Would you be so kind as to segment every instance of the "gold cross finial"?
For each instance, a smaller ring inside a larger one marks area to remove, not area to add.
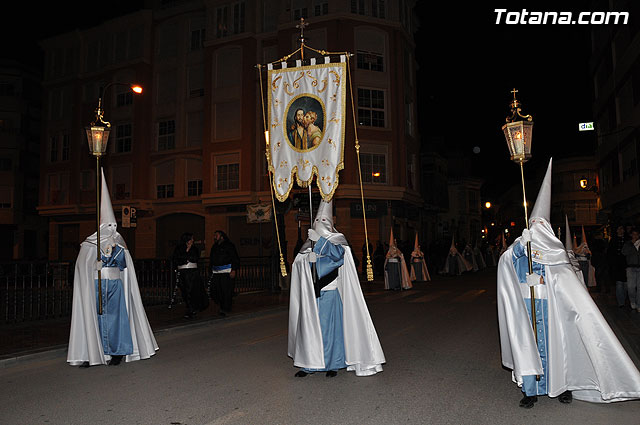
[[[514,101],[516,98],[516,93],[519,91],[514,88],[511,92],[512,94],[513,92]]]
[[[300,29],[300,37],[299,39],[303,45],[304,43],[304,29],[309,25],[302,16],[300,19],[299,25],[298,23],[296,26],[296,28]]]

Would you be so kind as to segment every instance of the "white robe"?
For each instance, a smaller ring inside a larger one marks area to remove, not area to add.
[[[382,364],[386,362],[378,337],[361,290],[358,275],[349,246],[344,246],[344,264],[338,270],[338,276],[335,281],[343,304],[343,322],[345,353],[345,359],[348,371],[355,371],[357,376],[368,376],[382,371]],[[322,335],[311,271],[308,260],[310,248],[297,255],[292,267],[288,337],[288,354],[294,361],[294,366],[311,369],[325,369]]]
[[[88,361],[90,365],[106,364],[112,356],[104,354],[100,335],[97,314],[95,282],[98,273],[95,269],[96,255],[95,234],[83,242],[75,266],[72,315],[67,362],[71,365],[76,366]],[[116,233],[115,242],[124,248],[127,266],[120,274],[123,285],[133,344],[133,353],[124,357],[127,362],[149,358],[159,349],[148,321],[141,299],[132,259],[126,246],[120,235]]]
[[[549,396],[555,397],[567,390],[572,391],[575,399],[593,402],[612,402],[640,398],[640,374],[603,317],[596,305],[574,271],[567,258],[566,262],[545,266],[545,285],[535,285],[537,298],[547,298],[548,312],[548,368],[547,387]],[[512,260],[513,247],[509,247],[501,257],[498,266],[498,312],[502,358],[502,364],[513,371],[512,376],[515,383],[522,387],[522,377],[526,375],[541,375],[543,371],[524,298],[529,298],[529,286],[519,282]]]

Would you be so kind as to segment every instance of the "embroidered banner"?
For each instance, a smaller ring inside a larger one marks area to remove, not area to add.
[[[309,66],[268,70],[268,93],[270,142],[269,169],[273,174],[273,183],[277,199],[282,202],[287,198],[292,187],[294,175],[299,186],[305,187],[310,183],[315,173],[320,193],[325,201],[330,201],[338,185],[339,178],[338,173],[343,167],[346,88],[346,59],[341,56],[341,62],[317,64],[313,63]]]
[[[267,222],[271,221],[272,215],[271,205],[267,204],[252,204],[246,206],[247,212],[247,223],[256,223]]]

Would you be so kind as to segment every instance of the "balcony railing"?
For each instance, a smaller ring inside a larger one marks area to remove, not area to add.
[[[0,320],[6,323],[63,317],[70,316],[72,309],[74,264],[70,262],[41,262],[0,262]],[[133,261],[143,303],[148,306],[155,305],[168,304],[176,284],[175,267],[169,259],[142,259]],[[269,257],[243,257],[235,281],[235,292],[240,293],[275,290],[278,282],[276,273],[279,269],[273,265],[273,259]],[[199,262],[199,270],[206,286],[209,275],[208,259]]]

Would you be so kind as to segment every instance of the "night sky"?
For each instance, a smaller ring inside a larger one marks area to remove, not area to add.
[[[532,114],[534,119],[533,159],[527,167],[533,169],[546,164],[550,156],[559,157],[593,152],[595,141],[594,133],[577,133],[578,122],[594,121],[591,110],[592,85],[589,80],[588,61],[590,54],[590,26],[574,25],[496,25],[496,7],[514,11],[582,11],[566,1],[506,2],[473,2],[462,5],[457,2],[437,2],[421,0],[416,7],[421,25],[416,36],[418,47],[415,55],[419,65],[418,120],[422,136],[445,135],[448,146],[454,146],[471,159],[471,172],[485,179],[484,192],[490,197],[504,190],[518,175],[516,166],[510,162],[504,138],[500,130],[508,111],[512,88],[516,88],[525,113]],[[14,5],[4,18],[12,17],[22,27],[16,31],[2,24],[3,57],[22,57],[37,65],[41,60],[38,55],[37,40],[76,29],[93,26],[109,18],[137,10],[142,7],[144,1],[113,1],[105,5],[88,4],[73,14],[56,3],[39,4],[36,18],[27,13],[26,6]],[[480,148],[480,153],[473,153],[474,146]]]
[[[569,155],[592,154],[596,139],[593,132],[578,133],[578,122],[594,121],[591,109],[592,91],[588,69],[591,45],[590,36],[591,26],[573,25],[496,25],[496,7],[511,11],[567,11],[580,12],[575,7],[558,5],[565,2],[519,2],[472,2],[463,6],[453,1],[436,8],[433,2],[419,2],[417,9],[422,24],[416,39],[420,41],[416,52],[419,65],[419,116],[422,136],[445,135],[448,144],[460,150],[471,159],[471,172],[485,179],[483,192],[489,199],[520,180],[517,166],[511,162],[501,128],[509,111],[508,105],[512,98],[511,89],[516,88],[525,114],[532,114],[534,123],[532,152],[533,158],[525,167],[525,171],[545,167],[550,157],[558,158]],[[480,154],[473,154],[473,147],[480,147]]]

